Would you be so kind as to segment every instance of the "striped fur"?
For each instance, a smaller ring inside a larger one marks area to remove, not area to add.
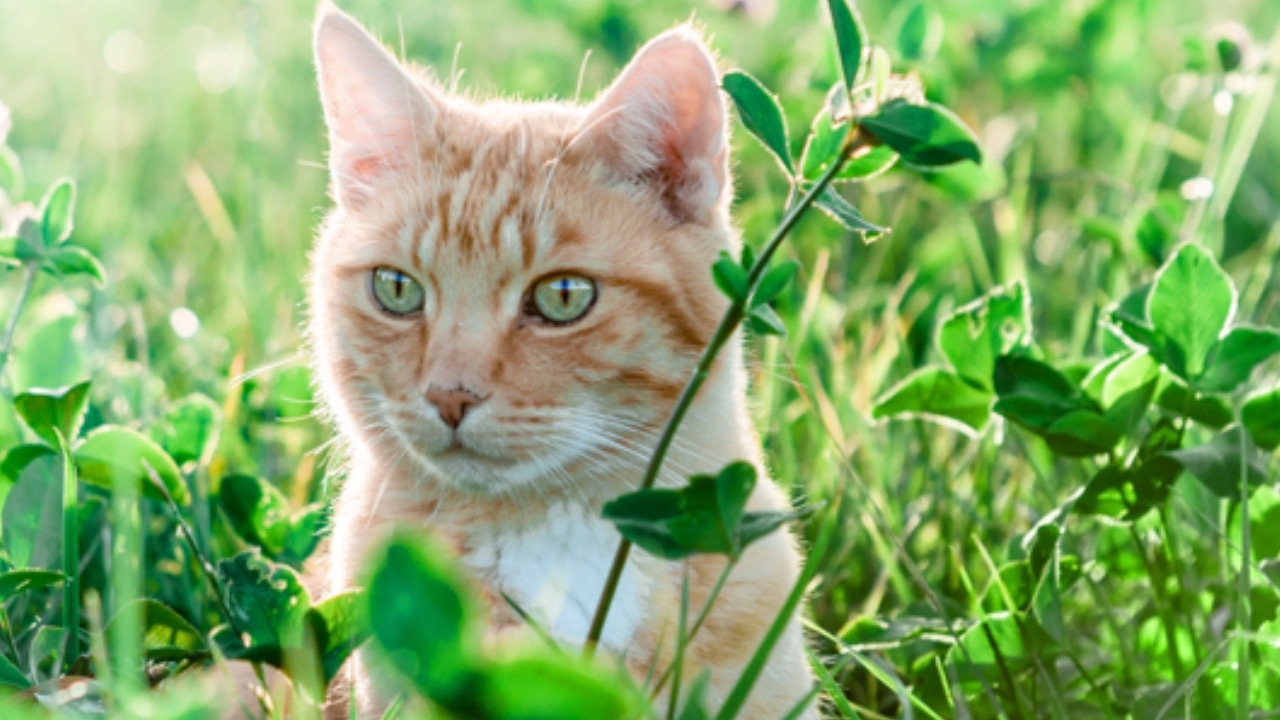
[[[330,139],[335,207],[323,223],[312,260],[310,342],[323,399],[350,458],[323,564],[328,592],[358,585],[365,550],[393,525],[427,526],[445,538],[471,569],[480,596],[489,598],[494,637],[518,624],[498,598],[500,591],[564,621],[551,623],[567,642],[581,642],[582,615],[593,601],[617,535],[598,518],[602,503],[635,487],[665,419],[727,305],[707,271],[720,250],[736,251],[738,241],[730,226],[726,114],[713,61],[697,31],[683,25],[654,39],[595,103],[477,101],[446,92],[421,73],[401,65],[349,17],[324,4],[316,26],[316,56]],[[712,699],[722,699],[798,573],[799,556],[792,536],[780,532],[751,548],[689,654],[691,674],[704,662],[713,668]],[[764,467],[747,411],[741,347],[736,340],[727,347],[684,424],[660,482],[672,485],[740,458]],[[639,674],[668,662],[682,566],[635,554],[604,645]],[[744,718],[779,718],[810,686],[798,623],[793,623],[753,693]],[[540,278],[563,271],[593,278],[599,291],[594,307],[580,321],[563,327],[535,321],[525,312],[529,288]],[[369,276],[378,267],[394,267],[419,281],[426,291],[422,314],[396,318],[376,307]],[[352,687],[362,717],[377,717],[386,699],[361,652],[345,671],[331,708],[337,718]],[[430,387],[460,388],[480,399],[454,432],[425,394]],[[706,556],[688,562],[695,611],[716,579],[722,560]],[[751,508],[785,508],[784,494],[766,478],[751,497]],[[571,577],[552,566],[574,555]],[[541,592],[554,575],[562,585],[558,595]]]

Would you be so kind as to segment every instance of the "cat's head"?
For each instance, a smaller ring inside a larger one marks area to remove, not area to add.
[[[571,483],[584,469],[605,478],[642,463],[726,305],[708,273],[716,254],[737,244],[726,217],[731,194],[725,107],[713,59],[696,30],[682,26],[652,39],[591,105],[461,98],[396,60],[355,21],[327,4],[320,9],[315,35],[316,64],[330,141],[331,187],[336,206],[326,220],[313,257],[310,337],[325,400],[345,435],[380,457],[468,491],[502,494],[524,487]]]

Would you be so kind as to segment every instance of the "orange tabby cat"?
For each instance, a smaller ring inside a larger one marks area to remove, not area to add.
[[[321,7],[315,33],[316,62],[330,141],[334,209],[325,220],[312,261],[310,338],[322,394],[350,455],[349,475],[337,501],[326,565],[329,593],[357,584],[366,552],[390,526],[417,525],[446,538],[487,598],[492,635],[517,630],[520,622],[499,597],[505,591],[565,643],[582,643],[619,538],[600,513],[601,504],[636,487],[658,433],[726,306],[707,270],[721,249],[736,252],[738,240],[730,226],[727,118],[714,61],[698,32],[684,25],[652,39],[598,100],[584,107],[558,102],[478,101],[456,95],[400,63],[348,16],[327,4]],[[686,668],[712,668],[712,704],[721,703],[798,575],[799,557],[793,536],[782,530],[751,546],[687,654]],[[675,487],[690,473],[717,471],[731,460],[747,459],[763,470],[759,444],[748,414],[741,342],[728,345],[682,427],[661,482]],[[634,552],[630,558],[601,645],[639,674],[668,663],[684,565]],[[793,621],[751,694],[743,718],[781,718],[812,687],[798,621]],[[388,698],[361,651],[344,672],[362,718],[378,718]],[[722,557],[689,560],[691,612],[699,611],[723,566]],[[767,478],[756,486],[750,509],[786,509],[785,494]]]

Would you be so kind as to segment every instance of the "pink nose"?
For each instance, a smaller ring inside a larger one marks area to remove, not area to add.
[[[436,388],[430,388],[426,395],[427,400],[436,406],[442,420],[449,426],[454,429],[458,428],[466,414],[471,408],[482,402],[482,398],[465,388],[458,388],[447,390]]]

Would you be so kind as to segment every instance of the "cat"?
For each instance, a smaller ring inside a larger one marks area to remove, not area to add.
[[[602,503],[636,488],[658,434],[727,305],[708,271],[720,251],[736,252],[740,242],[728,219],[731,196],[727,112],[714,59],[697,28],[680,25],[650,40],[591,104],[472,99],[447,90],[427,74],[403,65],[353,19],[327,2],[318,9],[314,40],[320,92],[329,135],[332,209],[319,230],[310,274],[308,334],[320,396],[348,455],[347,477],[339,490],[323,564],[328,594],[359,585],[365,555],[392,526],[429,528],[451,546],[486,601],[491,638],[520,631],[521,621],[500,596],[505,592],[568,646],[582,643],[620,536],[601,516]],[[784,529],[750,546],[685,658],[689,674],[711,667],[710,703],[721,704],[798,576],[801,558],[795,538]],[[765,476],[760,444],[749,416],[741,337],[726,346],[679,432],[659,483],[679,487],[691,473],[715,471],[744,458],[762,474],[748,509],[788,509],[786,494]],[[600,644],[606,654],[620,658],[637,677],[670,663],[684,566],[635,551],[631,555]],[[755,720],[781,718],[813,685],[798,617],[793,618],[739,716]],[[345,717],[349,695],[363,718],[378,718],[390,697],[369,669],[372,651],[365,649],[344,668],[328,706],[329,717]],[[692,615],[701,609],[725,562],[720,556],[696,556],[687,562]]]

